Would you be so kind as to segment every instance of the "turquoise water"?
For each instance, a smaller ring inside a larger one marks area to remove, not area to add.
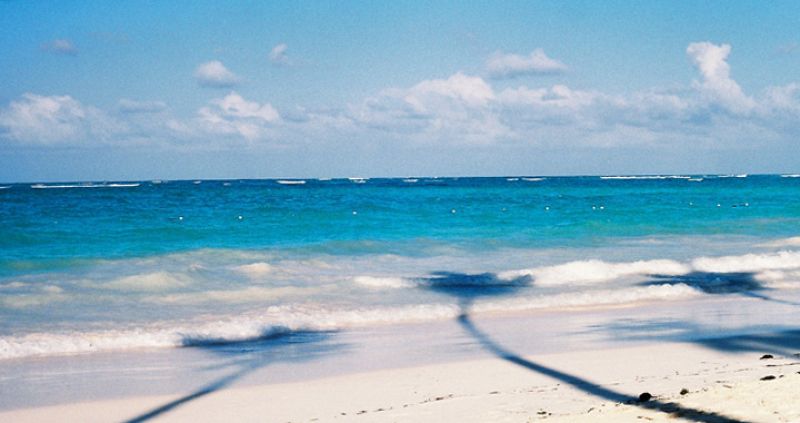
[[[670,235],[738,234],[777,237],[796,234],[800,219],[800,178],[760,176],[722,178],[705,176],[702,182],[690,182],[685,179],[606,180],[596,177],[550,178],[533,182],[501,178],[418,179],[415,184],[398,179],[373,179],[359,185],[348,180],[308,181],[303,185],[281,185],[271,180],[205,181],[200,184],[183,181],[115,188],[32,189],[27,185],[16,185],[0,192],[0,275],[10,275],[78,263],[84,259],[136,257],[205,248],[259,249],[282,248],[339,254],[362,254],[398,249],[408,254],[402,243],[422,239],[473,248],[587,245],[619,237]]]
[[[600,304],[659,298],[683,298],[702,293],[687,284],[642,285],[650,275],[665,270],[680,274],[703,267],[723,269],[728,261],[753,263],[745,272],[788,271],[800,266],[789,239],[800,234],[800,178],[787,175],[685,175],[636,178],[556,177],[349,179],[292,181],[262,180],[133,182],[80,184],[12,184],[0,190],[0,357],[134,347],[174,345],[179,334],[195,331],[201,336],[227,338],[262,332],[272,327],[341,326],[447,317],[453,313],[453,300],[427,288],[441,271],[459,276],[469,283],[492,283],[524,276],[524,287],[513,295],[477,305],[491,311],[588,304],[580,295],[603,299]],[[705,257],[719,257],[712,265],[698,260]],[[780,281],[785,285],[794,277],[787,273]],[[668,260],[637,265],[638,260]],[[765,267],[763,260],[779,263]]]

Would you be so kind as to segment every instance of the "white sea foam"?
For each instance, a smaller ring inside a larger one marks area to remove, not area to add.
[[[12,187],[10,186],[0,186],[0,190],[10,189]]]
[[[278,184],[285,185],[302,185],[306,184],[306,180],[278,180],[276,181]]]
[[[784,174],[780,176],[783,178],[800,178],[800,174]]]
[[[404,278],[396,277],[385,277],[363,276],[358,276],[353,278],[353,282],[359,285],[371,288],[383,289],[400,288],[408,288],[416,286],[412,281]]]
[[[233,271],[243,275],[251,279],[259,279],[264,277],[272,272],[274,270],[270,264],[263,262],[256,262],[249,264],[232,267]]]
[[[107,184],[102,186],[116,188],[137,187],[140,186],[140,183],[110,183],[112,184]]]
[[[511,271],[501,272],[498,276],[502,279],[508,280],[524,276],[530,276],[536,285],[547,286],[566,285],[570,284],[581,285],[608,282],[622,277],[638,275],[659,274],[685,274],[691,270],[688,266],[672,260],[653,260],[615,263],[598,260],[582,260],[551,266],[547,266]]]
[[[69,299],[69,295],[65,294],[63,288],[53,285],[43,284],[45,285],[15,284],[13,282],[6,287],[13,289],[23,288],[26,292],[13,295],[4,295],[0,296],[0,306],[15,309],[23,309],[31,307],[38,307],[54,303],[55,302],[65,301]]]
[[[322,307],[278,306],[268,307],[262,312],[223,317],[202,321],[168,322],[158,322],[145,327],[100,331],[79,331],[64,333],[37,333],[21,336],[0,337],[0,359],[71,354],[153,348],[178,347],[204,340],[233,342],[259,338],[276,331],[299,330],[332,330],[371,324],[386,324],[448,318],[455,318],[458,314],[458,306],[445,304],[413,305],[412,306],[363,309],[330,310]]]
[[[498,274],[499,278],[509,280],[523,276],[532,277],[534,285],[545,286],[574,285],[584,285],[610,282],[625,277],[640,275],[644,276],[657,274],[678,276],[694,272],[723,273],[737,273],[748,272],[758,275],[762,272],[792,269],[800,269],[800,252],[792,251],[781,251],[776,253],[766,254],[753,254],[713,257],[700,257],[685,263],[665,259],[628,262],[608,262],[600,260],[585,260],[569,262],[563,264],[502,272]],[[800,237],[784,240],[784,243],[800,242]]]
[[[527,177],[529,178],[523,177],[522,179],[523,181],[532,182],[537,182],[545,180],[545,178],[537,177]]]
[[[31,285],[28,283],[23,282],[19,281],[13,281],[9,282],[0,284],[0,289],[16,289],[26,287]]]
[[[653,180],[676,179],[691,179],[691,176],[675,175],[620,175],[618,176],[601,176],[600,179],[607,180]]]
[[[696,271],[723,273],[746,272],[752,272],[754,273],[771,270],[779,270],[800,268],[800,252],[792,251],[782,251],[772,254],[750,254],[735,256],[711,257],[704,257],[698,258],[692,261],[692,266]]]
[[[116,290],[149,292],[154,291],[163,291],[185,287],[191,283],[191,279],[187,276],[183,274],[172,273],[163,271],[120,277],[104,283],[95,285],[103,288]]]
[[[701,292],[685,284],[680,283],[633,287],[625,289],[607,290],[594,290],[566,293],[544,296],[537,296],[514,298],[501,301],[482,303],[477,303],[472,310],[478,312],[519,311],[554,308],[577,307],[590,307],[629,304],[633,303],[660,300],[667,300],[684,299],[703,295]]]
[[[414,183],[418,182],[418,179],[414,178],[406,178],[408,179],[403,179],[403,182],[408,183]]]
[[[770,241],[763,243],[757,245],[763,247],[774,248],[795,247],[800,246],[800,236],[792,237]]]
[[[329,288],[328,286],[316,287],[294,287],[290,286],[274,287],[251,286],[240,289],[231,289],[209,290],[194,292],[183,292],[166,295],[151,296],[144,298],[145,301],[154,303],[165,304],[182,304],[187,305],[211,303],[211,302],[228,303],[232,304],[271,301],[293,296],[297,297],[308,296]]]
[[[408,273],[407,258],[396,256],[371,257],[368,262],[376,267],[373,275],[363,269],[367,261],[305,260],[280,260],[255,252],[202,250],[195,252],[136,260],[123,268],[150,268],[139,275],[112,278],[105,286],[131,290],[137,300],[161,306],[211,304],[217,311],[258,307],[258,311],[233,315],[216,315],[202,319],[150,323],[137,327],[118,327],[112,330],[76,329],[71,332],[41,333],[0,337],[0,358],[8,358],[144,348],[180,347],[189,340],[208,339],[231,341],[253,339],[280,328],[320,330],[345,329],[349,327],[456,318],[460,311],[456,299],[438,291],[428,291],[412,277],[395,277]],[[768,288],[800,288],[800,252],[782,251],[777,253],[699,258],[682,262],[667,259],[624,262],[582,260],[499,273],[501,279],[532,276],[532,287],[522,287],[512,295],[478,297],[471,307],[476,313],[623,305],[641,302],[692,298],[707,295],[683,282],[644,286],[630,284],[654,274],[682,275],[693,272],[753,272],[755,279]],[[1,285],[0,306],[18,309],[52,304],[58,301],[69,301],[76,293],[70,284],[58,286],[32,281],[9,281]],[[232,272],[245,275],[251,272],[286,277],[277,284],[215,284],[218,277],[235,276]],[[379,296],[395,306],[374,306],[371,299],[363,303],[349,301],[358,286],[366,299]],[[308,275],[313,276],[313,285],[292,286],[293,280],[309,284]],[[196,274],[190,270],[196,262],[206,263]],[[435,257],[428,264],[440,267],[443,259]],[[467,265],[461,263],[452,267],[461,269]],[[423,287],[417,294],[414,290],[416,286]],[[237,267],[230,263],[246,263]],[[551,288],[539,290],[538,286]]]
[[[787,270],[768,270],[760,272],[753,277],[769,289],[795,289],[800,288],[800,269],[791,269]]]
[[[373,325],[419,322],[457,318],[462,309],[455,303],[434,303],[387,307],[372,307],[333,309],[317,304],[271,306],[259,311],[233,316],[217,316],[212,319],[174,322],[157,322],[141,327],[99,331],[79,331],[59,333],[36,333],[20,336],[0,337],[0,359],[155,348],[181,347],[206,340],[218,342],[234,342],[259,338],[277,331],[304,330],[336,330]],[[478,313],[514,311],[569,307],[606,306],[624,303],[685,298],[703,294],[683,284],[665,285],[638,287],[622,290],[607,290],[549,295],[514,297],[475,302],[471,311]]]
[[[124,188],[137,187],[141,185],[138,183],[118,183],[102,184],[85,183],[81,184],[34,184],[30,186],[33,189],[60,189],[83,188]]]

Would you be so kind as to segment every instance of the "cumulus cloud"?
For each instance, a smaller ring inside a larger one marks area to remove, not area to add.
[[[361,126],[421,139],[494,142],[503,140],[530,143],[569,143],[586,146],[644,145],[689,142],[711,146],[746,138],[777,139],[798,131],[797,119],[800,115],[800,83],[768,88],[758,96],[748,96],[732,77],[727,59],[731,46],[699,42],[688,45],[687,53],[698,70],[700,78],[687,87],[645,90],[622,95],[590,90],[577,90],[562,84],[543,87],[516,86],[497,91],[481,77],[457,73],[448,78],[423,81],[409,88],[385,90],[351,110],[352,120]]]
[[[755,107],[755,103],[753,99],[745,95],[736,81],[730,77],[730,67],[726,60],[731,51],[731,46],[727,44],[716,45],[709,42],[696,42],[689,45],[685,51],[701,74],[702,79],[694,84],[709,100],[717,103],[721,106],[736,112],[743,112],[748,111]]]
[[[280,65],[289,65],[293,63],[287,54],[288,46],[284,43],[280,43],[272,48],[269,55],[269,59],[273,64]]]
[[[121,129],[121,125],[94,107],[86,107],[76,100],[69,96],[48,96],[26,93],[0,111],[0,128],[3,128],[5,137],[18,142],[43,145],[84,140],[90,138],[104,138],[109,134]]]
[[[407,89],[393,89],[385,90],[375,97],[369,98],[352,110],[352,116],[359,124],[372,128],[425,138],[435,138],[441,140],[454,140],[472,142],[483,142],[490,141],[505,130],[491,110],[490,104],[495,98],[494,90],[482,78],[461,73],[457,73],[446,79],[425,80]]]
[[[256,102],[246,100],[236,92],[231,92],[223,98],[212,100],[208,106],[201,108],[198,112],[198,121],[202,129],[210,133],[229,135],[237,135],[249,140],[254,140],[263,137],[269,128],[281,120],[278,111],[269,103],[260,104]]]
[[[199,85],[203,87],[218,88],[229,88],[235,86],[239,81],[239,77],[225,67],[222,62],[216,60],[200,64],[195,71],[194,76]]]
[[[385,89],[352,104],[310,108],[300,106],[279,111],[268,102],[248,99],[234,91],[212,100],[188,116],[174,116],[163,102],[121,99],[114,112],[103,112],[67,96],[23,95],[0,110],[0,138],[30,144],[51,144],[89,139],[122,141],[135,137],[154,141],[171,140],[177,145],[194,146],[213,145],[218,139],[230,146],[231,141],[242,140],[251,143],[297,143],[303,140],[345,140],[349,143],[423,143],[436,146],[529,145],[564,148],[652,146],[663,145],[680,151],[680,146],[700,145],[711,149],[779,141],[786,144],[800,135],[800,83],[769,87],[758,93],[747,94],[733,78],[727,59],[731,52],[730,45],[698,42],[689,45],[686,52],[698,72],[696,80],[667,88],[655,88],[621,94],[571,87],[565,84],[533,86],[505,82],[494,87],[490,78],[458,72],[446,77],[427,79],[408,86]]]
[[[78,54],[78,50],[75,46],[70,40],[66,39],[56,39],[41,45],[41,49],[44,51],[60,55],[76,56]]]
[[[563,63],[555,59],[548,57],[541,48],[537,48],[527,56],[523,56],[515,54],[506,54],[499,52],[492,55],[486,62],[485,67],[490,77],[495,79],[510,78],[526,75],[543,75],[564,73],[568,67]]]

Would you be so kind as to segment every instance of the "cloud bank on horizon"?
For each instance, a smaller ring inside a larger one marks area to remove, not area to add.
[[[407,4],[391,13],[379,5],[339,5],[323,15],[287,4],[234,5],[220,9],[203,4],[191,12],[165,3],[152,10],[125,4],[126,16],[141,13],[155,20],[185,16],[160,33],[132,18],[110,23],[108,11],[86,6],[72,21],[56,10],[47,18],[32,5],[14,3],[0,6],[17,10],[0,19],[0,25],[16,15],[20,32],[0,43],[10,54],[0,59],[0,77],[9,82],[0,91],[0,181],[24,178],[80,178],[104,174],[203,177],[209,168],[215,176],[330,176],[398,174],[614,173],[682,171],[799,172],[800,158],[792,154],[800,137],[800,80],[789,69],[798,57],[792,34],[778,29],[765,39],[764,32],[780,25],[743,27],[745,10],[765,16],[771,12],[736,6],[718,19],[724,27],[709,27],[701,17],[678,29],[662,18],[678,13],[652,5],[603,7],[577,0],[571,2],[459,7],[460,15],[451,15],[451,6],[431,5],[441,13],[432,13],[420,4]],[[617,21],[597,18],[578,24],[570,8],[627,17]],[[33,30],[43,18],[53,29],[40,34]]]
[[[657,88],[625,94],[575,89],[563,84],[534,87],[522,84],[499,88],[480,76],[458,72],[446,78],[423,80],[409,87],[385,89],[352,104],[334,106],[328,110],[290,109],[291,119],[281,119],[281,113],[266,100],[247,99],[236,91],[211,99],[191,116],[174,116],[165,101],[120,99],[117,110],[104,110],[67,95],[47,96],[28,92],[0,109],[0,127],[6,143],[33,145],[63,145],[124,144],[129,140],[185,144],[187,139],[222,147],[231,142],[267,143],[323,134],[338,134],[345,137],[379,138],[388,142],[442,143],[454,146],[464,144],[523,143],[535,145],[563,145],[571,143],[588,146],[646,145],[656,143],[703,143],[711,145],[750,139],[778,139],[800,133],[800,83],[770,87],[755,96],[747,95],[732,77],[728,60],[732,46],[703,41],[689,44],[685,52],[698,72],[698,78],[682,87]],[[485,64],[490,78],[507,78],[526,73],[549,73],[566,71],[566,65],[537,49],[527,57],[511,54],[494,54]],[[193,76],[201,87],[231,89],[239,83],[240,78],[216,60],[199,64]],[[273,48],[270,60],[284,62],[285,43]],[[143,113],[152,114],[145,123],[130,115]]]

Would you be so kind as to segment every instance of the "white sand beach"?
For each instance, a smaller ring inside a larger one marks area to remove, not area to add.
[[[542,420],[563,421],[671,421],[738,422],[799,421],[800,409],[796,405],[800,384],[800,350],[768,347],[797,343],[798,334],[790,333],[764,337],[743,337],[726,341],[734,344],[752,346],[752,350],[734,352],[708,348],[694,343],[660,343],[634,347],[519,357],[510,352],[494,358],[370,372],[292,383],[242,387],[206,392],[202,390],[167,396],[144,396],[14,410],[0,413],[0,421],[16,422],[159,421],[190,422],[232,421],[309,422],[341,421],[366,422],[525,422]],[[636,400],[645,391],[653,396],[647,403]],[[772,358],[762,359],[772,349]]]

